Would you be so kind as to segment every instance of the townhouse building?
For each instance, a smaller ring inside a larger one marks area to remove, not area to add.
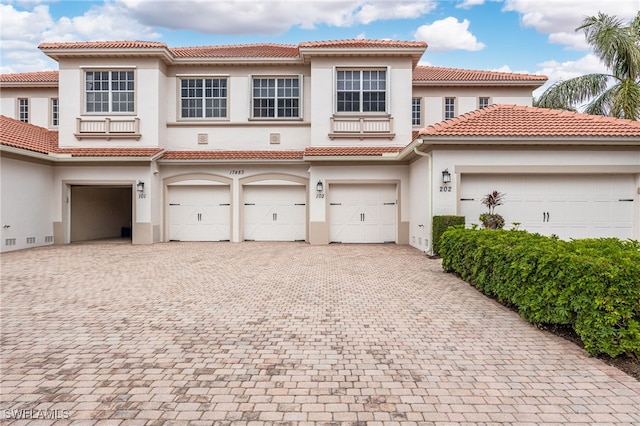
[[[1,229],[1,251],[108,238],[130,238],[135,245],[175,241],[305,241],[311,244],[346,243],[405,243],[430,253],[432,216],[454,214],[465,216],[468,224],[478,223],[482,195],[496,189],[507,194],[505,205],[498,208],[509,226],[564,238],[603,237],[640,238],[640,123],[532,107],[532,92],[546,82],[545,76],[443,68],[418,65],[428,46],[422,42],[375,40],[310,41],[294,45],[263,44],[172,48],[163,43],[134,41],[42,43],[39,50],[59,63],[58,71],[0,75]]]

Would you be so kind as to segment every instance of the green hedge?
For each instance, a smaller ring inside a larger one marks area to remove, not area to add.
[[[516,308],[522,317],[535,324],[554,324],[571,326],[580,337],[587,351],[592,355],[605,354],[614,357],[624,353],[640,357],[640,243],[636,241],[622,241],[614,238],[574,240],[569,242],[520,231],[450,228],[441,237],[439,249],[445,271],[457,273],[484,293]]]
[[[433,250],[434,254],[439,254],[439,248],[441,235],[450,227],[453,226],[465,225],[465,216],[455,216],[449,215],[447,216],[434,216],[433,219],[432,233],[433,245]]]

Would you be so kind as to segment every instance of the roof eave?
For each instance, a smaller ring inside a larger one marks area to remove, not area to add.
[[[69,48],[53,48],[41,47],[40,50],[46,55],[59,62],[61,58],[74,58],[81,57],[85,58],[116,57],[155,57],[160,59],[167,63],[172,63],[173,57],[167,49],[155,47],[151,48],[100,48],[92,47],[68,49]]]
[[[18,82],[0,82],[0,88],[56,88],[60,85],[58,81],[52,82],[35,82],[22,81]]]
[[[166,159],[160,158],[156,161],[160,164],[173,165],[211,164],[221,164],[219,163],[228,164],[262,164],[266,163],[271,164],[305,164],[304,159]]]
[[[628,146],[640,148],[640,136],[624,137],[596,136],[561,136],[557,135],[543,136],[447,136],[419,135],[417,139],[423,141],[422,146],[429,145],[465,145],[474,144],[479,146],[494,145],[527,146],[531,145],[561,146]]]
[[[236,57],[225,57],[221,58],[203,57],[174,57],[172,60],[172,65],[264,65],[268,64],[289,65],[299,65],[303,64],[303,60],[300,58],[273,58],[251,57],[244,58]]]
[[[489,80],[474,80],[470,81],[458,80],[419,80],[413,79],[413,86],[431,86],[435,87],[450,86],[512,86],[535,87],[539,87],[545,84],[548,80],[501,80],[497,81]]]

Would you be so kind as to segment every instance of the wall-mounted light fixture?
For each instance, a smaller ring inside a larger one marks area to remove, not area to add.
[[[144,192],[144,182],[140,180],[139,179],[136,186],[137,192],[141,193]]]
[[[447,168],[442,172],[442,182],[446,184],[451,182],[451,175]]]
[[[320,193],[321,192],[322,192],[324,188],[323,189],[323,184],[321,180],[319,180],[316,186],[316,191]]]

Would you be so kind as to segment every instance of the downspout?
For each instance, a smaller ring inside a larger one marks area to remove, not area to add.
[[[422,145],[425,142],[421,139],[418,140],[418,145],[414,147],[414,151],[417,155],[422,157],[426,157],[428,162],[428,177],[429,199],[428,218],[429,216],[431,223],[433,219],[433,184],[432,186],[433,177],[432,164],[433,162],[431,153],[426,153],[418,150],[418,146]],[[432,225],[427,230],[427,236],[428,240],[427,249],[425,252],[428,256],[433,256],[432,231]]]

